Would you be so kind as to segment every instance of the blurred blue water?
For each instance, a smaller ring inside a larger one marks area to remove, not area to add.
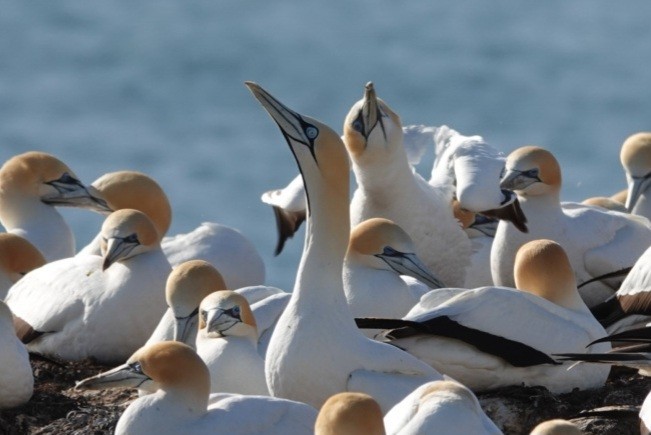
[[[632,132],[651,129],[651,29],[648,25],[651,3],[641,0],[619,3],[597,0],[529,2],[481,1],[394,2],[363,0],[240,2],[180,1],[169,0],[15,2],[1,0],[0,5],[0,160],[31,149],[45,150],[65,160],[84,181],[90,182],[105,172],[133,168],[150,174],[167,190],[175,212],[171,233],[188,231],[202,221],[215,221],[237,227],[255,243],[266,261],[269,283],[290,290],[302,247],[302,231],[279,258],[271,257],[276,238],[272,212],[258,201],[261,192],[285,185],[296,173],[295,164],[276,127],[242,84],[245,79],[257,81],[294,109],[322,120],[339,130],[349,107],[362,96],[363,84],[372,79],[380,96],[400,114],[404,124],[450,125],[466,134],[479,134],[506,152],[525,144],[538,144],[555,152],[564,170],[563,200],[580,200],[588,196],[612,194],[625,186],[618,159],[620,143]],[[81,211],[64,211],[83,245],[100,226],[100,217]],[[431,157],[419,169],[426,174]]]

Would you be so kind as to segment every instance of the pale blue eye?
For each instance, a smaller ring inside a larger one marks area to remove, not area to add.
[[[305,133],[308,138],[312,140],[316,138],[318,135],[318,129],[315,127],[310,126],[312,127],[308,127],[305,129]]]
[[[354,121],[352,125],[353,129],[361,133],[363,129],[363,125],[361,121],[357,120],[355,121]]]

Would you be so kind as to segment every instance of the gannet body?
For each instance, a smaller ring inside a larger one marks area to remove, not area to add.
[[[14,284],[28,272],[42,266],[46,263],[45,259],[35,246],[25,239],[13,233],[0,233],[0,300],[4,300],[10,287]]]
[[[332,394],[345,391],[367,392],[376,397],[381,396],[380,405],[386,410],[424,381],[441,379],[440,374],[422,362],[396,348],[370,340],[358,331],[347,307],[343,287],[342,272],[343,262],[349,239],[349,172],[346,151],[340,137],[325,124],[295,112],[285,106],[255,83],[247,82],[247,86],[278,125],[286,139],[303,175],[306,188],[308,205],[305,246],[291,297],[273,332],[265,360],[265,369],[267,384],[272,395],[298,400],[319,408]]]
[[[50,154],[38,152],[28,152],[14,157],[6,161],[0,169],[0,222],[8,232],[13,233],[24,238],[34,245],[43,255],[47,261],[70,257],[75,254],[75,242],[73,233],[54,206],[70,206],[94,209],[98,211],[108,211],[105,202],[89,193],[87,188],[65,164]]]
[[[520,290],[502,287],[485,287],[462,292],[425,313],[420,307],[403,318],[406,322],[383,334],[394,344],[476,391],[490,389],[508,385],[544,385],[553,393],[568,392],[575,388],[587,389],[602,386],[608,374],[608,368],[584,367],[568,371],[566,366],[556,364],[547,355],[560,352],[561,348],[582,351],[588,343],[602,336],[604,329],[594,318],[578,294],[573,274],[566,256],[559,244],[546,240],[537,240],[524,245],[519,252],[516,261],[516,283]],[[602,348],[592,348],[590,352],[597,353],[609,350],[608,344]],[[418,325],[422,325],[433,333],[426,333]]]
[[[165,310],[164,288],[166,279],[171,269],[160,248],[158,233],[147,216],[134,210],[124,209],[109,215],[102,226],[102,236],[105,240],[102,251],[103,257],[90,255],[73,257],[50,263],[29,273],[9,290],[6,302],[18,318],[19,335],[30,351],[67,360],[75,360],[92,357],[102,362],[123,361],[129,353],[143,344],[151,334]]]
[[[34,380],[27,350],[22,342],[17,338],[14,330],[12,314],[11,311],[5,303],[0,299],[0,409],[10,408],[22,405],[32,397]]]
[[[633,214],[639,215],[651,219],[651,191],[648,190],[651,185],[651,132],[641,132],[630,136],[624,142],[621,149],[620,156],[621,163],[625,171],[628,184],[628,189],[625,204],[627,210]]]
[[[438,433],[452,435],[474,434],[479,435],[497,435],[502,433],[498,427],[484,413],[477,398],[469,389],[457,382],[445,380],[426,383],[415,390],[388,412],[384,418],[387,435],[413,435]]]
[[[441,188],[433,188],[419,175],[413,172],[408,162],[405,150],[402,144],[402,131],[399,117],[381,100],[377,98],[373,86],[369,83],[363,99],[354,104],[347,116],[344,125],[344,136],[347,149],[353,163],[353,168],[358,186],[354,193],[350,208],[352,225],[356,225],[370,218],[382,217],[393,221],[409,234],[416,245],[417,254],[432,272],[436,274],[448,286],[458,286],[463,284],[471,252],[470,241],[453,216],[451,206],[453,191],[452,185]]]
[[[264,283],[265,270],[263,261],[253,244],[237,230],[221,224],[204,222],[191,232],[163,238],[161,246],[170,263],[174,267],[188,260],[200,259],[207,261],[219,270],[229,288],[236,288]],[[158,183],[145,174],[133,171],[119,171],[103,175],[92,183],[93,193],[105,200],[112,210],[131,208],[141,211],[150,217],[161,235],[165,235],[171,223],[172,213],[168,198]],[[99,235],[79,253],[81,254],[98,254],[100,240]]]
[[[502,187],[516,190],[522,208],[528,220],[529,233],[524,234],[503,220],[499,223],[491,253],[491,266],[493,279],[496,285],[513,286],[513,263],[518,248],[528,241],[543,238],[554,240],[563,247],[569,258],[579,284],[596,277],[632,266],[640,255],[651,245],[651,227],[648,220],[595,207],[578,205],[568,206],[560,203],[561,173],[558,163],[551,153],[542,148],[529,146],[517,149],[508,156],[505,173],[501,182]],[[586,304],[590,307],[602,302],[612,295],[622,280],[615,282],[594,282],[579,289]]]
[[[257,341],[258,337],[255,318],[246,299],[238,293],[231,291],[222,291],[208,295],[201,303],[199,310],[200,324],[196,343],[198,354],[207,365],[211,375],[211,392],[219,392],[252,395],[269,395],[264,372],[264,360],[257,352]]]
[[[651,393],[648,393],[641,407],[639,415],[640,419],[640,435],[649,435],[651,432]]]
[[[259,355],[264,359],[274,330],[279,319],[291,298],[291,294],[273,287],[265,287],[266,289],[274,291],[263,298],[260,292],[254,293],[248,290],[256,287],[246,287],[248,288],[237,289],[236,292],[242,294],[249,302],[251,309],[256,320],[258,333],[258,340],[257,347]],[[259,288],[265,286],[255,286]]]
[[[253,434],[285,435],[290,434],[312,434],[317,412],[314,408],[301,403],[269,397],[220,394],[209,400],[210,374],[205,364],[192,348],[179,342],[160,342],[139,349],[126,363],[112,370],[84,380],[77,384],[77,388],[100,389],[119,387],[140,387],[147,383],[155,382],[159,389],[155,393],[140,398],[131,403],[120,418],[115,431],[116,435],[169,435],[185,434],[189,435],[218,434],[240,435]]]
[[[191,260],[181,264],[172,270],[167,279],[165,290],[165,298],[169,307],[159,322],[156,328],[146,343],[150,344],[161,341],[180,341],[194,348],[197,336],[198,326],[198,309],[203,298],[214,292],[226,289],[226,285],[220,273],[208,262],[201,260]]]
[[[415,253],[415,246],[409,235],[393,222],[382,218],[372,218],[357,225],[351,232],[350,242],[344,263],[343,279],[347,302],[351,313],[355,317],[373,317],[398,318],[403,316],[432,288],[439,288],[444,286],[427,268]],[[372,338],[377,331],[365,330],[365,335]],[[420,281],[406,281],[400,275],[406,275]]]

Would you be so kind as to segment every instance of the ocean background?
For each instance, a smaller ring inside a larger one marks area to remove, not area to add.
[[[564,180],[562,199],[579,201],[590,196],[613,194],[626,186],[619,160],[620,143],[631,133],[651,129],[651,2],[644,0],[621,2],[598,0],[519,2],[475,0],[468,1],[404,2],[376,0],[289,1],[195,1],[191,0],[47,1],[22,2],[0,0],[0,161],[29,150],[47,151],[63,160],[88,184],[104,173],[124,169],[140,170],[154,177],[168,193],[174,213],[170,234],[189,231],[205,220],[236,227],[254,243],[267,265],[267,283],[291,291],[303,244],[304,230],[288,243],[280,257],[272,257],[277,235],[271,209],[258,200],[264,191],[285,186],[297,173],[296,165],[278,129],[242,83],[246,80],[256,81],[291,108],[324,121],[339,131],[350,106],[362,96],[364,83],[374,81],[378,94],[400,115],[404,124],[449,125],[465,134],[478,134],[506,153],[528,143],[550,148],[562,165]],[[98,231],[102,217],[86,211],[63,210],[82,247]],[[418,170],[428,176],[433,161],[431,149]]]

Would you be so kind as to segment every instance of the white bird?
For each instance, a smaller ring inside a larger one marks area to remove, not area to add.
[[[106,372],[79,382],[76,388],[87,389],[100,389],[120,387],[137,388],[154,381],[160,388],[155,393],[137,399],[125,410],[116,426],[115,435],[127,434],[131,435],[224,434],[232,435],[257,434],[279,435],[296,434],[312,434],[317,413],[315,409],[302,403],[262,396],[221,395],[209,405],[210,374],[205,364],[192,348],[179,342],[160,342],[139,349],[128,359],[127,363]]]
[[[628,184],[628,188],[626,202],[625,206],[629,212],[651,219],[651,191],[648,190],[651,185],[651,132],[639,132],[628,137],[622,145],[620,156],[621,163],[625,171]]]
[[[160,248],[160,238],[153,224],[145,214],[132,209],[123,209],[109,215],[101,227],[103,257],[90,255],[73,257],[50,263],[29,273],[10,289],[6,301],[16,316],[18,335],[31,352],[68,360],[75,360],[93,357],[102,362],[122,361],[149,338],[165,310],[165,283],[171,268]]]
[[[197,353],[208,366],[211,377],[211,392],[230,393],[253,395],[269,395],[264,372],[264,359],[258,354],[257,347],[258,336],[255,319],[247,301],[241,294],[226,290],[213,293],[205,297],[201,303],[199,310],[200,324],[196,343]]]
[[[200,303],[205,297],[214,292],[226,289],[226,285],[220,273],[208,262],[201,260],[191,260],[183,263],[172,270],[167,279],[165,290],[165,297],[169,308],[160,320],[156,328],[146,343],[150,344],[160,341],[180,341],[194,348],[196,341],[199,321],[198,316]]]
[[[372,218],[357,225],[351,232],[349,246],[345,257],[343,273],[344,288],[349,309],[353,317],[380,317],[399,318],[405,315],[430,289],[444,286],[427,268],[415,253],[414,243],[407,233],[390,220],[381,218]],[[410,276],[416,280],[406,281],[401,275]],[[374,332],[366,330],[365,335],[373,338]]]
[[[607,367],[590,366],[568,371],[567,366],[557,364],[548,355],[552,353],[582,351],[588,343],[603,336],[605,332],[580,298],[568,259],[561,246],[547,239],[527,243],[520,249],[516,258],[515,272],[517,289],[498,287],[485,287],[463,292],[428,311],[416,307],[403,320],[384,321],[376,319],[359,320],[361,326],[395,328],[383,334],[390,342],[430,364],[439,371],[454,378],[475,391],[485,390],[510,385],[543,385],[555,393],[569,392],[574,388],[588,389],[603,386],[609,371]],[[591,353],[601,353],[610,349],[609,344],[603,343],[591,349]]]
[[[576,425],[569,421],[561,419],[554,419],[552,420],[545,421],[539,424],[531,431],[530,435],[581,435],[583,434],[580,429]]]
[[[272,395],[298,400],[320,407],[330,396],[338,392],[355,391],[365,392],[379,398],[382,408],[386,410],[423,382],[442,378],[440,374],[422,362],[396,348],[370,340],[358,331],[347,307],[343,288],[342,269],[350,233],[349,200],[349,171],[346,150],[340,138],[331,128],[312,118],[298,114],[285,106],[255,83],[247,82],[247,86],[278,125],[298,163],[306,188],[308,205],[305,246],[290,301],[277,323],[265,358],[265,369],[267,384]]]
[[[70,257],[75,254],[75,239],[71,230],[54,206],[72,206],[92,209],[98,211],[109,211],[104,201],[92,195],[67,165],[53,156],[42,152],[28,152],[13,157],[5,162],[0,169],[0,222],[7,231],[25,238],[41,252],[47,261]]]
[[[502,434],[501,430],[489,418],[482,409],[477,398],[469,389],[457,382],[450,380],[429,382],[419,387],[389,411],[384,418],[385,427],[388,435],[414,435],[439,433],[449,435],[463,435],[467,434],[480,435],[493,435]]]
[[[282,252],[285,243],[288,238],[292,238],[305,219],[306,213],[306,196],[301,175],[299,174],[285,187],[281,189],[270,190],[262,194],[261,198],[262,202],[271,205],[274,212],[277,227],[278,239],[274,255],[278,255]]]
[[[640,419],[640,435],[649,435],[651,432],[651,392],[646,397],[641,407],[639,415]]]
[[[331,396],[322,406],[316,419],[314,435],[385,435],[382,411],[377,401],[367,394],[355,392],[342,392]]]
[[[237,230],[221,224],[205,222],[191,232],[163,238],[161,245],[172,267],[189,260],[200,259],[207,261],[219,270],[229,288],[236,288],[264,283],[265,269],[263,261],[253,244]],[[172,217],[172,211],[166,194],[156,181],[144,174],[133,171],[120,171],[106,174],[91,183],[93,193],[104,199],[112,210],[127,208],[136,209],[148,215],[162,236],[168,232]],[[99,250],[99,235],[79,253],[85,254],[97,254]]]
[[[522,233],[503,220],[499,223],[491,253],[491,266],[493,279],[496,285],[513,286],[513,263],[518,248],[527,241],[543,238],[554,240],[565,249],[580,285],[591,279],[632,266],[651,243],[651,225],[647,219],[579,204],[560,203],[561,171],[558,162],[550,152],[540,147],[528,146],[513,151],[507,158],[506,171],[501,181],[502,187],[515,190],[528,221],[529,233]],[[581,295],[588,306],[593,306],[605,300],[614,293],[620,281],[613,283],[606,281],[592,283],[580,288]]]
[[[377,97],[373,86],[370,82],[366,87],[364,98],[353,105],[344,122],[344,132],[345,144],[353,163],[353,169],[358,185],[350,205],[351,219],[353,226],[372,217],[382,217],[393,221],[409,234],[416,245],[417,253],[431,271],[449,286],[458,286],[463,284],[466,269],[470,261],[471,245],[467,236],[453,216],[451,205],[453,190],[452,185],[441,188],[433,188],[419,175],[413,172],[408,162],[406,153],[402,143],[403,136],[399,116]]]
[[[46,263],[45,259],[38,249],[32,244],[24,238],[12,233],[0,233],[0,300],[4,300],[10,287],[14,284],[28,272],[41,266]]]
[[[28,353],[24,345],[17,337],[14,329],[12,312],[6,304],[0,299],[0,409],[16,407],[28,402],[32,395],[33,391],[34,379]]]

